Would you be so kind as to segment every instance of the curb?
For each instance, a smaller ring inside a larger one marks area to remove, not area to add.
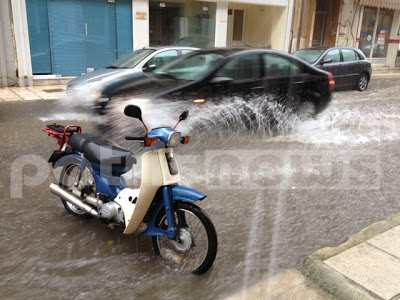
[[[356,283],[324,263],[324,261],[372,238],[382,233],[387,231],[396,226],[400,225],[400,213],[386,220],[375,223],[364,229],[360,232],[352,236],[345,242],[337,247],[330,247],[324,248],[307,257],[303,262],[301,270],[302,274],[309,278],[325,290],[339,299],[382,299],[382,298]]]

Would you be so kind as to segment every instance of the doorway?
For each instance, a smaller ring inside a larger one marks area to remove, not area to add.
[[[243,46],[244,42],[244,32],[245,12],[244,10],[236,9],[228,9],[228,18],[227,41],[227,45],[228,47],[232,47]]]
[[[372,7],[364,7],[363,17],[362,22],[359,47],[370,61],[374,64],[380,64],[384,65],[386,63],[386,59],[390,35],[394,12],[394,10]]]

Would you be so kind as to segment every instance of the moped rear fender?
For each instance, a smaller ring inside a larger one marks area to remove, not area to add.
[[[118,194],[122,190],[127,187],[127,186],[123,177],[115,176],[109,176],[109,174],[103,174],[95,168],[93,168],[91,162],[84,157],[80,155],[76,154],[70,154],[62,157],[54,164],[54,168],[63,167],[73,164],[79,164],[81,168],[83,167],[89,168],[93,174],[96,182],[96,191],[103,194],[107,195],[109,200],[114,199]]]

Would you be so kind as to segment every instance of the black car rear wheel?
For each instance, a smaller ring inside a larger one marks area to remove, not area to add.
[[[358,80],[356,88],[360,91],[365,91],[367,89],[369,81],[368,75],[364,73],[362,74],[361,74]]]

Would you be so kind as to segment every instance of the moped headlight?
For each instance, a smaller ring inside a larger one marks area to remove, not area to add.
[[[168,142],[166,146],[169,147],[176,147],[180,145],[181,141],[181,133],[177,131],[169,133]]]

